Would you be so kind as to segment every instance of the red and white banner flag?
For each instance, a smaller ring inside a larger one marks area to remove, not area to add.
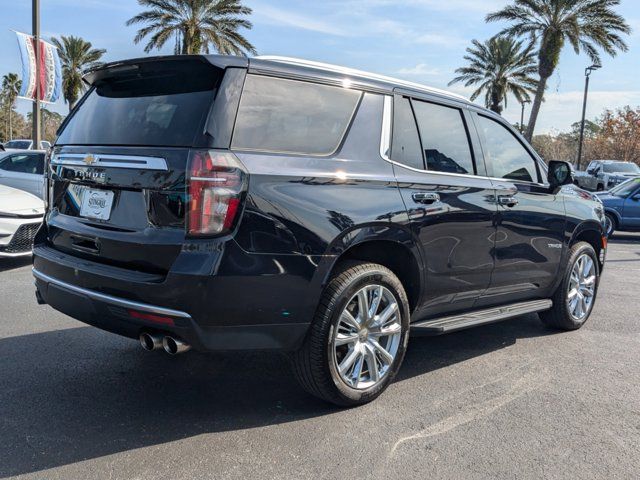
[[[36,80],[36,54],[34,37],[30,35],[18,32],[16,32],[22,61],[22,85],[19,97],[34,101],[36,97],[36,90],[37,82],[39,82],[40,92],[40,100],[43,102],[53,103],[60,97],[62,84],[61,64],[57,50],[53,45],[42,40],[39,41],[39,78]]]

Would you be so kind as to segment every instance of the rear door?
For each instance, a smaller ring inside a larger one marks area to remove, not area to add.
[[[192,148],[206,148],[210,139],[205,133],[205,125],[222,77],[222,71],[200,57],[157,61],[144,61],[101,71],[92,78],[92,87],[61,131],[51,158],[51,173],[50,212],[47,219],[49,244],[59,250],[96,261],[152,273],[166,273],[181,250],[185,237],[185,211],[187,207],[185,173]]]
[[[550,193],[548,185],[544,183],[541,163],[514,130],[498,117],[478,112],[473,115],[482,143],[482,148],[487,169],[496,189],[495,200],[498,206],[497,229],[495,244],[495,266],[490,287],[479,303],[483,305],[508,303],[538,297],[546,297],[557,276],[564,249],[565,223],[565,210],[563,196]]]
[[[426,263],[426,289],[424,296],[425,303],[415,317],[422,317],[469,308],[489,285],[493,262],[492,252],[494,244],[496,205],[492,200],[494,193],[493,185],[486,175],[482,157],[477,155],[477,137],[469,120],[466,108],[455,103],[397,95],[394,102],[394,116],[391,155],[398,184],[408,212],[412,228],[420,243]]]

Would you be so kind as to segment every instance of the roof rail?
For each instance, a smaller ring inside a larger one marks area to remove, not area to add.
[[[297,66],[312,68],[348,75],[352,75],[393,84],[410,89],[415,89],[446,96],[457,98],[468,102],[468,99],[460,95],[436,88],[387,76],[381,75],[346,67],[325,63],[290,57],[265,55],[254,57],[256,59]]]

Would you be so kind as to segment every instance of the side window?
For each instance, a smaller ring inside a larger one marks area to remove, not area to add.
[[[473,158],[462,111],[459,109],[421,101],[413,101],[414,108],[426,161],[427,170],[451,173],[466,174],[474,174]]]
[[[482,115],[478,115],[480,130],[484,137],[484,147],[485,161],[492,177],[509,179],[518,181],[535,182],[539,181],[535,160],[515,136],[502,124]]]
[[[43,175],[44,173],[45,154],[39,153],[41,154],[34,155],[35,159],[35,173],[39,175]]]
[[[248,75],[245,82],[232,141],[232,147],[238,149],[317,155],[327,155],[333,153],[339,146],[352,118],[361,96],[360,91],[345,88],[257,75]]]
[[[1,162],[0,168],[6,171],[21,173],[36,174],[38,173],[38,155],[22,154],[13,155],[5,159]]]
[[[394,101],[394,109],[393,130],[391,154],[391,159],[405,165],[418,169],[424,169],[424,163],[417,126],[409,99],[403,97]]]

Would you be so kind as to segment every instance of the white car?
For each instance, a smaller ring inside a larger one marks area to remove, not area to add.
[[[16,139],[8,141],[3,145],[6,150],[12,149],[25,150],[30,150],[34,149],[33,141],[30,139]],[[40,149],[45,150],[49,149],[51,146],[50,142],[46,141],[40,141]]]
[[[13,151],[0,152],[0,185],[5,185],[29,192],[39,198],[43,198],[45,182],[44,168],[45,164],[45,152],[36,150],[23,151],[15,150]]]
[[[0,185],[0,257],[14,257],[27,255],[31,253],[35,235],[42,221],[44,213],[44,202],[40,199],[29,193],[9,187]]]

